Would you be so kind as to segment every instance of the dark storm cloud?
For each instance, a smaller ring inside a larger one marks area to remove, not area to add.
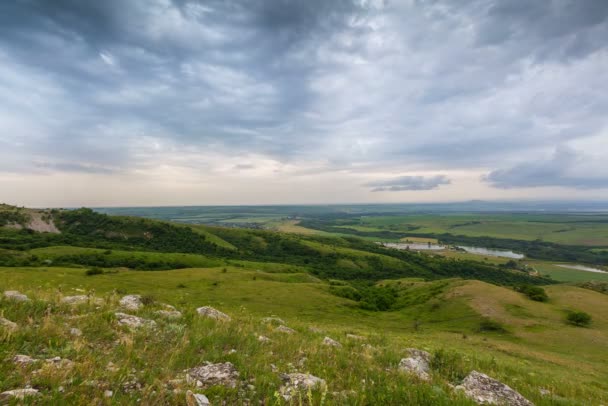
[[[605,90],[605,72],[608,67],[608,1],[571,1],[479,0],[453,1],[291,0],[134,0],[128,1],[20,0],[0,2],[0,115],[2,172],[44,162],[48,171],[124,171],[157,165],[176,155],[214,153],[236,156],[249,154],[304,167],[298,169],[304,171],[369,171],[421,169],[430,170],[497,168],[503,160],[513,167],[549,147],[595,136],[607,126],[608,94]],[[497,186],[510,175],[497,171],[488,177]],[[416,187],[414,183],[375,186],[394,189]]]
[[[371,187],[373,192],[390,191],[411,191],[432,190],[437,188],[441,185],[451,184],[451,181],[446,176],[442,175],[429,177],[417,176],[404,176],[386,180],[370,182],[365,185]]]
[[[566,148],[558,148],[550,159],[544,160],[540,159],[520,164],[508,169],[496,170],[485,176],[484,180],[499,188],[506,189],[522,187],[566,187],[578,189],[585,189],[608,188],[608,177],[606,173],[596,172],[594,166],[589,166],[586,173],[576,169],[588,164],[585,157],[581,156],[576,151]]]

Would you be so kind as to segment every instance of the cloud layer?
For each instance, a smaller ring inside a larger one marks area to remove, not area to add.
[[[590,197],[608,196],[602,174],[608,169],[597,146],[608,143],[608,95],[605,76],[608,69],[608,2],[601,0],[526,1],[522,0],[409,1],[341,0],[330,1],[150,0],[87,2],[72,0],[19,0],[0,4],[0,181],[18,175],[34,189],[45,176],[53,183],[68,176],[105,176],[117,182],[148,184],[151,189],[181,184],[180,203],[209,203],[209,195],[227,197],[216,202],[236,200],[214,182],[238,187],[242,182],[258,185],[259,193],[240,190],[242,202],[284,202],[295,196],[291,190],[280,191],[280,185],[296,184],[301,201],[455,199],[464,184],[475,198],[520,197],[517,190],[543,187],[542,197],[560,197],[565,193],[554,188],[583,188]],[[0,200],[41,202],[45,199],[8,193],[5,188]],[[96,191],[85,189],[69,198],[77,203]],[[112,200],[116,204],[130,204],[135,198],[127,193]],[[336,183],[345,186],[341,196],[326,196]],[[373,185],[375,179],[396,179],[395,183]],[[306,189],[311,176],[320,186]],[[596,162],[592,171],[585,167],[587,160]]]

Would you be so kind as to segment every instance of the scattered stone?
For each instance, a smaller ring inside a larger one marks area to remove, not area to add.
[[[508,386],[484,374],[477,371],[473,371],[462,381],[462,386],[466,395],[471,399],[480,404],[508,405],[511,406],[534,406],[531,402],[526,399],[520,394]]]
[[[258,341],[264,343],[269,343],[273,341],[269,338],[265,336],[260,335],[259,337],[258,335]]]
[[[402,359],[399,364],[399,370],[407,372],[412,374],[423,380],[429,380],[430,378],[429,371],[430,373],[430,355],[428,352],[416,349],[410,348],[406,350],[408,351],[409,357]]]
[[[124,325],[133,328],[137,328],[144,327],[151,328],[156,326],[156,323],[152,320],[145,319],[135,316],[123,313],[118,312],[114,313],[117,318],[120,325]]]
[[[195,381],[198,387],[208,387],[216,385],[221,385],[232,388],[236,388],[239,373],[231,362],[226,362],[224,363],[207,363],[204,365],[187,370],[186,378],[187,382]]]
[[[155,312],[155,313],[167,319],[171,319],[173,320],[178,319],[182,317],[182,313],[180,311],[174,310],[159,310]]]
[[[39,391],[37,389],[29,388],[22,389],[16,389],[7,391],[0,393],[0,401],[6,401],[12,399],[18,399],[22,400],[26,398],[26,397],[30,397],[39,395]]]
[[[262,324],[281,325],[285,325],[285,323],[282,319],[272,316],[274,317],[266,317],[261,320]]]
[[[319,333],[323,333],[323,330],[322,330],[318,328],[313,326],[309,326],[308,329],[311,332],[321,334]]]
[[[329,346],[340,348],[343,346],[338,342],[326,336],[325,338],[324,336],[323,343],[324,345]]]
[[[273,372],[277,372],[278,370],[277,366],[274,364],[270,364],[271,371]]]
[[[276,327],[274,331],[288,334],[292,334],[296,333],[296,331],[286,326],[283,325]]]
[[[50,366],[54,367],[57,369],[63,369],[72,368],[74,364],[71,360],[67,359],[63,359],[60,357],[56,356],[56,357],[49,359],[45,360],[45,363]]]
[[[69,332],[71,336],[78,337],[82,336],[82,331],[80,329],[76,328],[70,328]]]
[[[13,357],[13,362],[18,365],[24,366],[32,364],[38,361],[38,360],[27,355],[18,354]]]
[[[204,306],[204,307],[197,308],[197,311],[199,315],[203,316],[217,320],[225,321],[229,321],[232,319],[228,315],[208,306]]]
[[[543,396],[549,396],[551,395],[551,391],[547,389],[543,388],[539,388],[539,393]]]
[[[113,391],[109,390],[105,390],[104,393],[104,397],[109,398],[111,398],[113,395]]]
[[[326,386],[326,381],[313,375],[300,373],[292,373],[288,374],[282,374],[281,378],[285,384],[278,389],[280,394],[288,403],[297,393],[306,392],[309,390],[320,389]]]
[[[346,338],[352,340],[365,341],[367,339],[366,337],[352,334],[346,334]]]
[[[114,372],[118,371],[120,369],[111,361],[107,363],[106,369],[107,371]]]
[[[18,325],[15,323],[5,318],[1,317],[0,318],[0,326],[1,326],[7,330],[12,331],[14,331],[18,329]]]
[[[139,309],[144,306],[141,300],[141,295],[128,295],[121,298],[120,302],[120,306],[128,310],[133,311],[139,310]]]
[[[210,404],[209,400],[205,395],[201,394],[196,394],[189,390],[186,393],[186,402],[187,406],[209,406]]]
[[[26,295],[19,292],[20,291],[16,291],[10,290],[12,291],[6,291],[4,292],[4,296],[6,299],[21,302],[29,301],[30,300]]]
[[[64,297],[61,299],[61,303],[72,305],[78,305],[87,303],[89,298],[87,295],[78,295],[74,296],[68,296]]]

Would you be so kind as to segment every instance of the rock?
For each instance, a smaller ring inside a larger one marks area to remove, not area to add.
[[[210,404],[209,400],[205,395],[201,394],[196,394],[189,390],[186,393],[186,402],[187,406],[209,406]]]
[[[365,341],[367,339],[366,337],[352,334],[346,334],[346,338],[352,340]]]
[[[323,343],[324,345],[329,346],[340,348],[343,346],[338,342],[326,336],[325,338],[324,336]]]
[[[526,399],[520,394],[508,386],[484,374],[477,371],[473,371],[463,380],[462,384],[466,396],[480,404],[508,405],[509,406],[534,406],[531,402]]]
[[[551,391],[547,389],[543,388],[539,388],[539,393],[543,396],[549,396],[551,395]]]
[[[229,321],[232,319],[228,315],[208,306],[204,306],[196,309],[199,315],[203,316],[217,320],[224,321]]]
[[[18,399],[22,400],[27,397],[38,396],[40,392],[36,389],[30,388],[26,388],[22,389],[16,389],[7,391],[0,393],[0,401],[10,401],[10,399]]]
[[[18,329],[18,325],[15,323],[5,318],[1,317],[0,318],[0,326],[9,331],[14,331]]]
[[[417,376],[418,377],[423,380],[429,380],[430,378],[429,371],[430,373],[430,355],[428,352],[416,349],[410,348],[406,350],[409,352],[409,357],[402,359],[399,364],[399,370],[407,372]]]
[[[297,332],[296,331],[286,326],[282,325],[278,327],[273,331],[289,334],[293,334]]]
[[[269,343],[273,341],[269,338],[265,336],[260,335],[258,338],[258,341],[264,343]]]
[[[143,327],[152,328],[156,326],[156,323],[152,320],[145,319],[135,316],[123,313],[118,312],[114,314],[117,318],[120,325],[124,325],[133,328],[138,328]]]
[[[140,295],[128,295],[121,298],[120,302],[120,306],[128,310],[133,311],[139,310],[143,305]]]
[[[274,317],[266,317],[261,320],[262,324],[282,325],[285,325],[285,323],[282,319],[272,316]]]
[[[105,390],[104,393],[104,397],[109,398],[111,398],[113,395],[113,391],[109,390]]]
[[[239,373],[231,362],[226,362],[224,363],[215,363],[217,364],[210,363],[197,367],[188,370],[186,377],[187,381],[197,381],[201,383],[200,387],[208,387],[217,385],[221,385],[232,388],[236,388]]]
[[[154,312],[164,318],[173,320],[178,319],[182,317],[182,313],[176,310],[157,310],[159,311]]]
[[[13,362],[18,365],[23,366],[29,365],[34,363],[38,361],[38,360],[27,355],[18,354],[13,357]]]
[[[61,303],[73,305],[76,305],[88,303],[88,296],[84,295],[78,295],[74,296],[68,296],[64,297],[61,299]]]
[[[21,302],[29,301],[30,300],[26,295],[21,293],[18,291],[14,291],[10,290],[12,291],[6,291],[4,292],[4,296],[6,299]]]
[[[80,329],[76,328],[70,328],[69,332],[71,336],[78,337],[82,336],[82,331]]]
[[[61,359],[63,358],[57,356],[53,358],[45,360],[45,363],[50,366],[54,367],[57,369],[63,369],[72,368],[74,364],[72,360],[66,359]]]
[[[292,373],[288,374],[282,374],[281,378],[285,384],[279,388],[279,393],[286,401],[290,401],[290,399],[299,393],[310,391],[308,390],[320,389],[326,386],[326,381],[313,375],[300,373]]]

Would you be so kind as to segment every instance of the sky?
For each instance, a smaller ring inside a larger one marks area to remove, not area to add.
[[[343,203],[537,199],[608,200],[608,1],[604,0],[182,0],[15,0],[0,2],[0,202],[37,207]]]

